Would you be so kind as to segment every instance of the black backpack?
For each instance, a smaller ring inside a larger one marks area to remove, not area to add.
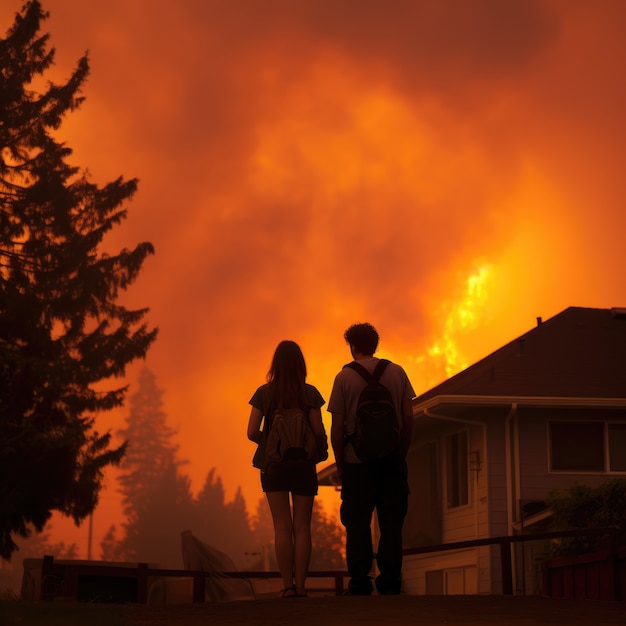
[[[385,359],[380,359],[372,374],[359,363],[354,361],[343,367],[349,367],[359,373],[367,383],[361,392],[357,403],[356,418],[356,431],[348,438],[361,462],[370,462],[382,459],[397,450],[399,445],[399,428],[397,416],[392,396],[388,388],[381,384],[379,380],[390,361]]]

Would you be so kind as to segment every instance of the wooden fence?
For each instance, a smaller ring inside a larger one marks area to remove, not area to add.
[[[41,566],[40,599],[46,602],[58,597],[88,600],[90,588],[106,586],[106,581],[116,581],[117,601],[144,603],[148,601],[150,580],[162,578],[184,578],[192,580],[192,602],[204,602],[208,579],[215,580],[233,578],[247,580],[280,578],[279,572],[248,571],[214,572],[157,568],[142,562],[136,565],[79,561],[57,561],[51,556],[45,556]],[[404,555],[426,554],[489,545],[499,545],[503,595],[513,595],[513,582],[511,548],[514,543],[579,536],[609,536],[613,542],[620,535],[613,529],[580,529],[567,531],[559,531],[487,538],[414,548],[404,550]],[[344,581],[350,574],[346,571],[329,570],[325,571],[309,571],[308,578],[329,579],[334,583],[326,590],[342,596],[345,588]],[[550,596],[562,587],[569,574],[564,573],[559,580],[557,573],[549,573],[565,566],[565,561],[552,560],[546,563],[547,586],[543,592]],[[614,590],[613,599],[626,599],[626,555],[623,563],[615,571],[617,577],[621,573],[623,582],[611,583]],[[609,551],[607,559],[614,559],[617,549]],[[581,574],[574,574],[572,569],[572,580]]]
[[[205,595],[208,581],[218,581],[228,579],[241,579],[247,581],[258,579],[281,579],[281,574],[276,571],[232,571],[218,573],[203,571],[158,568],[145,563],[131,564],[101,563],[93,561],[56,560],[51,556],[46,555],[42,562],[39,600],[49,601],[60,597],[70,599],[86,601],[131,602],[144,603],[148,602],[150,581],[161,579],[192,579],[192,602],[205,602]],[[308,572],[308,578],[321,579],[330,579],[333,583],[328,587],[319,587],[318,591],[329,591],[339,595],[344,594],[344,579],[349,576],[347,571],[326,570]]]
[[[573,556],[560,557],[546,561],[542,564],[543,574],[543,594],[550,597],[568,599],[613,600],[626,600],[626,548],[621,548],[617,550],[604,550],[593,553]]]

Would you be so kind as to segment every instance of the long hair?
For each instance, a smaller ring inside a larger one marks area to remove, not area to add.
[[[270,368],[267,375],[268,389],[268,407],[276,408],[306,408],[305,391],[305,383],[307,372],[304,357],[299,345],[292,341],[286,340],[280,342],[275,351]]]

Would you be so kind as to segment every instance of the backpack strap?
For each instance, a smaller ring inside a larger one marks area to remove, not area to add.
[[[344,368],[348,367],[359,373],[367,383],[375,383],[379,381],[384,371],[390,362],[388,359],[380,359],[371,375],[365,367],[356,361],[353,361],[345,365]]]

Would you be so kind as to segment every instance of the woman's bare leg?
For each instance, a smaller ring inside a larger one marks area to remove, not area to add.
[[[294,531],[290,505],[289,492],[266,492],[266,496],[269,504],[273,520],[275,539],[275,549],[276,557],[280,573],[283,580],[283,588],[286,589],[294,586]]]
[[[310,496],[293,495],[293,521],[294,543],[294,568],[295,584],[297,593],[301,595],[305,595],[305,584],[311,557],[311,522],[314,497]]]

